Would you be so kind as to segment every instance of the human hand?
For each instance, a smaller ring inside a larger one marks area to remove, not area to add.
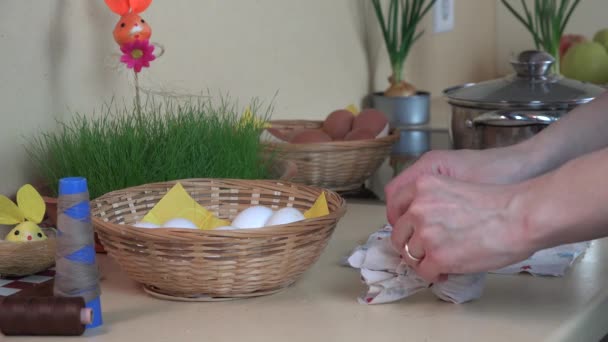
[[[393,200],[402,201],[408,209],[393,225],[392,242],[395,249],[401,253],[403,260],[415,270],[419,276],[430,282],[442,280],[448,274],[461,274],[483,272],[502,267],[525,259],[533,253],[533,248],[525,242],[525,225],[523,213],[514,212],[511,203],[520,189],[519,185],[480,185],[454,180],[444,176],[423,175],[402,189]],[[404,250],[407,244],[408,251]]]
[[[506,184],[524,179],[530,175],[525,172],[532,170],[526,167],[526,154],[519,145],[506,148],[482,150],[451,150],[447,151],[435,150],[426,153],[415,163],[403,171],[384,187],[387,207],[387,217],[390,224],[394,225],[399,217],[408,210],[408,203],[404,203],[398,200],[398,194],[411,185],[422,175],[437,175],[446,176],[458,180],[491,184]]]

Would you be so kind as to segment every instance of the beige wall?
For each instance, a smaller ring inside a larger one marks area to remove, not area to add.
[[[500,0],[496,0],[498,4],[496,8],[497,12],[496,17],[497,31],[497,66],[499,74],[504,74],[512,72],[508,61],[520,52],[527,49],[533,49],[534,45],[530,34],[519,21],[517,21],[509,11],[505,9]],[[576,9],[566,29],[566,33],[574,33],[584,35],[590,39],[593,37],[594,33],[603,28],[608,28],[608,23],[605,16],[608,12],[608,1],[604,0],[583,0]]]
[[[369,0],[261,0],[255,1],[175,0],[154,2],[144,15],[153,28],[153,40],[166,46],[166,54],[141,74],[145,86],[155,90],[170,90],[182,93],[199,93],[208,89],[215,92],[229,92],[243,103],[254,96],[269,100],[278,91],[275,104],[277,118],[322,118],[332,109],[360,101],[371,90],[384,89],[389,71],[386,55],[375,20],[369,8]],[[54,119],[64,119],[76,111],[91,113],[112,97],[133,96],[129,75],[116,61],[117,48],[110,34],[118,17],[106,9],[102,0],[5,0],[0,2],[0,131],[0,193],[11,193],[32,178],[22,144],[39,130],[54,127]],[[421,88],[431,91],[436,97],[447,86],[490,78],[495,74],[495,5],[494,1],[456,0],[456,30],[446,33],[432,34],[432,14],[424,22],[427,33],[417,44],[406,67],[409,80]]]
[[[433,21],[432,11],[425,19],[422,27],[426,33],[415,46],[406,66],[406,76],[414,85],[432,92],[433,96],[441,96],[442,90],[449,86],[457,85],[465,82],[478,81],[494,77],[495,73],[495,9],[496,5],[493,1],[467,0],[455,0],[455,29],[449,32],[441,33],[434,33],[432,25]],[[386,78],[390,73],[389,65],[384,46],[378,35],[374,42],[374,51],[380,51],[377,61],[374,78],[376,89],[383,89],[387,86]],[[375,19],[371,17],[371,25],[377,30]]]

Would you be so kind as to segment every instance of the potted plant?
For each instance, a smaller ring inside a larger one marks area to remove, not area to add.
[[[418,32],[417,28],[420,22],[433,6],[436,0],[389,0],[388,9],[385,13],[380,0],[372,0],[374,11],[382,32],[383,39],[389,56],[392,73],[388,79],[390,83],[389,87],[383,92],[375,92],[372,97],[373,107],[383,112],[391,118],[392,125],[406,124],[411,125],[426,124],[429,119],[429,105],[430,93],[419,90],[404,79],[404,66],[412,47],[425,31]]]
[[[554,58],[553,73],[560,74],[560,44],[566,27],[574,11],[580,3],[580,0],[534,0],[534,7],[531,11],[525,0],[520,0],[523,13],[518,12],[509,2],[509,0],[500,0],[507,9],[518,21],[522,23],[532,36],[536,49],[550,54]]]

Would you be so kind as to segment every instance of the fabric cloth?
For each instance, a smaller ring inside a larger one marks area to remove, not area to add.
[[[455,303],[463,303],[480,297],[484,288],[485,274],[459,275],[450,275],[446,281],[435,284],[429,283],[417,276],[413,269],[402,262],[399,254],[391,247],[390,236],[392,229],[391,225],[385,225],[382,229],[372,234],[364,245],[358,246],[346,260],[346,264],[351,267],[360,269],[362,281],[367,285],[368,289],[358,300],[362,303],[369,304],[378,304],[392,302],[405,298],[425,289],[431,290],[439,299]]]
[[[416,275],[415,271],[401,261],[401,256],[392,247],[390,239],[392,227],[387,224],[379,230],[371,234],[365,244],[356,247],[344,261],[345,265],[359,269],[361,276],[361,281],[367,285],[367,291],[357,299],[360,303],[369,304],[379,304],[397,301],[424,290],[432,291],[437,297],[445,301],[455,303],[463,303],[480,298],[484,289],[486,273],[482,273],[463,275],[449,275],[446,281],[439,283],[432,284],[425,281]],[[556,247],[538,252],[527,260],[492,272],[490,273],[511,274],[525,272],[537,275],[562,276],[567,269],[588,247],[590,243],[586,242]]]
[[[576,260],[580,256],[589,248],[590,241],[576,243],[563,245],[539,251],[534,254],[529,258],[521,262],[496,270],[489,272],[499,274],[508,274],[527,273],[539,276],[563,276]]]

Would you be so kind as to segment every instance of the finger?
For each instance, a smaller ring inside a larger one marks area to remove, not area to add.
[[[395,190],[412,181],[411,176],[406,172],[408,171],[404,171],[391,180],[385,185],[384,190],[387,196],[389,196],[389,197],[394,194]]]
[[[394,249],[403,256],[403,249],[407,241],[411,236],[413,232],[413,226],[411,220],[408,215],[402,215],[393,227],[391,235],[391,242]]]
[[[397,188],[401,186],[402,180],[401,182],[400,176],[396,176],[398,177],[392,179],[389,183],[385,185],[384,190],[385,196],[387,200],[391,199],[395,192]]]
[[[406,242],[405,246],[402,252],[402,258],[403,262],[412,267],[416,266],[422,261],[424,257],[422,257],[414,256],[412,252],[410,251],[409,246],[409,242],[410,241]]]
[[[415,194],[415,190],[414,183],[410,183],[399,188],[397,192],[394,194],[390,200],[387,200],[387,219],[391,225],[395,225],[399,218],[406,212],[414,198]]]
[[[384,190],[387,204],[396,202],[396,198],[403,188],[410,184],[414,182],[420,172],[418,171],[419,167],[415,164],[403,170],[403,171],[386,185]],[[394,210],[399,208],[393,208],[389,205],[387,205],[387,216],[389,219],[389,223],[394,224],[404,211]]]
[[[414,181],[419,173],[417,170],[417,165],[412,165],[400,173],[389,182],[385,185],[384,190],[389,199],[395,192],[395,191],[405,185]]]
[[[410,266],[415,266],[419,264],[423,260],[425,256],[425,252],[423,243],[420,238],[420,232],[424,227],[417,226],[412,233],[411,237],[409,239],[404,245],[404,249],[403,254],[404,256],[403,261]],[[405,246],[407,246],[407,250],[405,250]]]
[[[421,262],[416,265],[411,266],[414,270],[418,276],[431,283],[435,283],[441,280],[442,273],[441,273],[439,268],[437,264],[433,262],[431,258],[424,258]]]

